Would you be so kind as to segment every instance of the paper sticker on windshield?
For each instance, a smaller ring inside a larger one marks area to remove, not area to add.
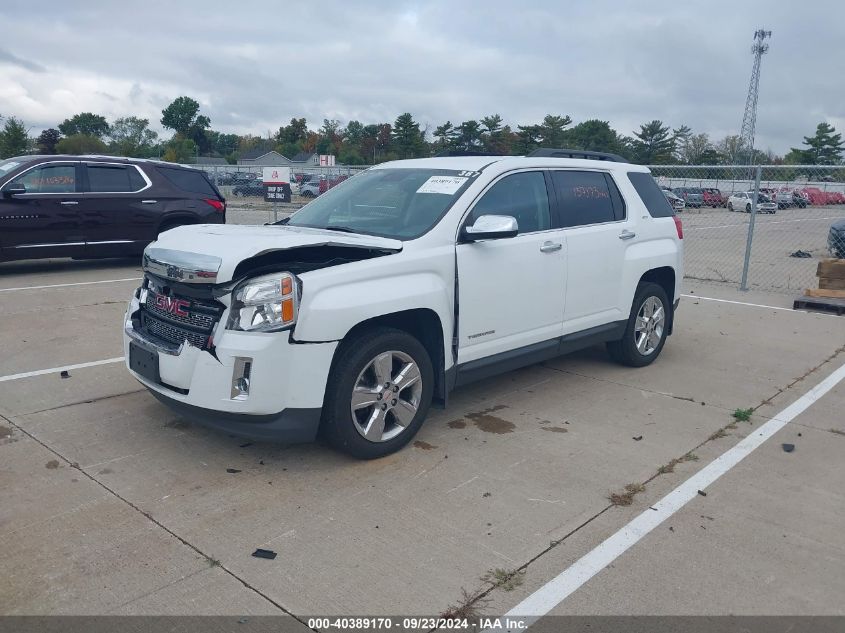
[[[440,176],[431,176],[417,191],[417,193],[426,193],[443,194],[452,195],[469,179],[466,177]]]

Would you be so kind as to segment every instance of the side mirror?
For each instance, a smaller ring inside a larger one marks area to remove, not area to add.
[[[516,219],[511,216],[499,215],[483,215],[477,219],[473,225],[464,227],[461,233],[463,241],[468,242],[490,239],[510,238],[518,235],[518,224]]]
[[[15,195],[26,194],[26,187],[22,183],[18,182],[11,182],[3,191],[4,197],[11,197]]]

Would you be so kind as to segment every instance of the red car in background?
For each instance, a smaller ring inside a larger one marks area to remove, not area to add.
[[[728,196],[724,194],[717,188],[702,188],[703,204],[714,208],[726,206]]]

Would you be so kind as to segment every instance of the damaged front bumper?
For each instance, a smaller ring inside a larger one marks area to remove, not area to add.
[[[329,370],[338,342],[298,343],[293,341],[289,332],[251,333],[218,329],[213,351],[203,350],[186,342],[178,346],[152,337],[137,328],[137,320],[132,321],[141,306],[134,296],[128,307],[124,322],[124,350],[127,368],[134,377],[152,392],[155,397],[179,414],[196,423],[243,437],[284,442],[310,442],[316,437]]]

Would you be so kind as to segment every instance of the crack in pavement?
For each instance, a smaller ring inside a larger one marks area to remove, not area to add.
[[[72,402],[43,409],[29,412],[16,413],[12,417],[21,418],[28,416],[53,411],[60,409],[86,404],[92,404],[111,399],[133,394],[147,392],[146,388],[139,389],[103,396],[96,398]]]
[[[50,452],[70,467],[75,469],[81,474],[143,516],[158,527],[202,557],[210,563],[216,559],[203,552],[200,548],[181,536],[135,504],[81,468],[77,463],[72,461],[27,430],[4,415],[0,415],[0,420],[3,420]],[[281,604],[225,566],[222,562],[216,561],[215,565],[242,585],[274,606],[285,614],[290,616],[311,630],[317,631],[307,626],[307,622],[292,612]]]
[[[557,540],[551,541],[549,545],[524,563],[509,572],[504,582],[515,576],[526,573],[530,565],[556,548],[566,540],[587,526],[610,509],[617,506],[611,503],[605,507],[563,536]],[[757,406],[752,407],[755,411],[766,404],[770,404],[772,400],[808,377],[833,360],[845,351],[845,344],[818,364],[790,382],[787,386],[778,389],[776,393],[762,401]],[[472,597],[461,605],[470,606],[482,603],[486,597],[498,588],[501,583],[497,583],[473,594],[467,594]],[[556,371],[593,379],[635,389],[641,389],[630,385],[553,367],[542,364],[546,368]],[[685,455],[688,455],[717,438],[710,436],[689,450]],[[643,482],[643,486],[661,476],[671,473],[658,471]],[[668,397],[685,400],[690,398],[679,397],[665,393],[644,389],[642,390]],[[732,421],[720,429],[723,431],[736,422]],[[726,411],[729,409],[715,405],[710,405]]]

